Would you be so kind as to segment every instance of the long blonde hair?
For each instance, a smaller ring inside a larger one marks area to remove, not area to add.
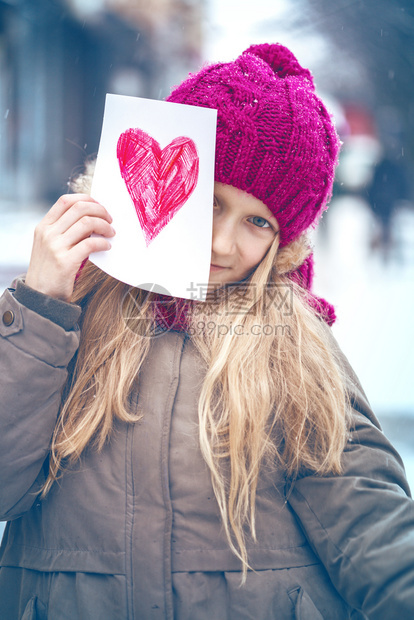
[[[215,328],[201,329],[209,317],[202,304],[196,304],[188,319],[188,331],[207,368],[199,402],[199,435],[201,452],[208,466],[229,545],[242,562],[244,578],[248,565],[245,536],[247,530],[255,541],[255,503],[260,467],[269,462],[283,467],[287,480],[293,481],[299,473],[336,474],[341,471],[341,457],[346,440],[348,404],[341,364],[337,358],[327,326],[312,310],[302,289],[293,283],[287,274],[304,261],[309,252],[308,241],[303,236],[278,251],[275,243],[247,282],[220,291],[214,303]],[[63,402],[52,440],[49,473],[44,489],[45,494],[60,474],[65,461],[75,462],[90,443],[99,451],[110,437],[114,419],[135,423],[141,415],[130,411],[129,396],[152,342],[146,333],[131,329],[124,317],[134,318],[134,313],[146,314],[151,321],[151,294],[119,282],[88,262],[77,280],[72,301],[83,306],[80,347],[64,392]],[[240,312],[240,298],[244,306]]]

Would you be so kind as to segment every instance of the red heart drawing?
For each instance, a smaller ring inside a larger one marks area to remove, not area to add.
[[[190,138],[181,136],[176,138],[163,149],[153,137],[138,128],[130,128],[120,135],[117,145],[117,154],[121,175],[125,182],[128,191],[132,199],[146,242],[147,247],[151,242],[168,223],[185,203],[193,191],[198,181],[199,159],[195,143]]]

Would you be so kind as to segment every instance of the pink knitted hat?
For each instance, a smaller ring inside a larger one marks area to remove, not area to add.
[[[308,228],[316,225],[331,196],[340,143],[330,116],[321,100],[316,96],[311,71],[302,67],[290,50],[279,44],[252,45],[234,61],[206,66],[197,73],[191,75],[172,91],[167,101],[218,109],[216,144],[215,180],[244,190],[263,202],[275,216],[280,226],[280,246],[287,245]],[[312,255],[291,277],[310,292],[313,278],[313,260]],[[331,325],[335,319],[334,309],[328,302],[313,295],[311,305]]]
[[[280,226],[280,246],[288,244],[311,225],[316,224],[330,197],[340,144],[330,116],[320,99],[316,96],[311,73],[300,65],[294,55],[285,47],[279,44],[252,45],[233,62],[206,66],[173,90],[168,101],[218,109],[216,148],[215,179],[248,192],[263,202],[275,216]]]

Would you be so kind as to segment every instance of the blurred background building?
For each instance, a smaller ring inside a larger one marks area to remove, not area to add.
[[[253,42],[274,41],[287,45],[314,74],[317,89],[333,112],[343,145],[332,204],[314,238],[317,267],[316,291],[336,304],[338,319],[333,331],[357,372],[380,419],[400,448],[414,485],[414,217],[413,198],[414,156],[414,2],[410,0],[221,0],[0,0],[0,288],[7,286],[11,278],[28,267],[33,227],[59,195],[66,191],[68,179],[81,169],[85,158],[97,151],[106,92],[161,99],[190,71],[197,70],[204,61],[231,60]]]
[[[166,93],[166,87],[199,62],[201,55],[201,2],[187,2],[183,0],[154,0],[147,2],[119,0],[9,0],[0,2],[0,107],[2,120],[0,150],[0,191],[2,198],[24,204],[53,199],[64,190],[68,176],[82,163],[85,156],[97,151],[105,96],[106,92],[161,99]]]

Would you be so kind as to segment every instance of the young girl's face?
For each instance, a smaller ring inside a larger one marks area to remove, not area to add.
[[[213,287],[241,281],[251,274],[264,257],[279,231],[278,222],[264,203],[247,193],[232,186],[219,183],[215,183],[212,253],[209,282]]]

